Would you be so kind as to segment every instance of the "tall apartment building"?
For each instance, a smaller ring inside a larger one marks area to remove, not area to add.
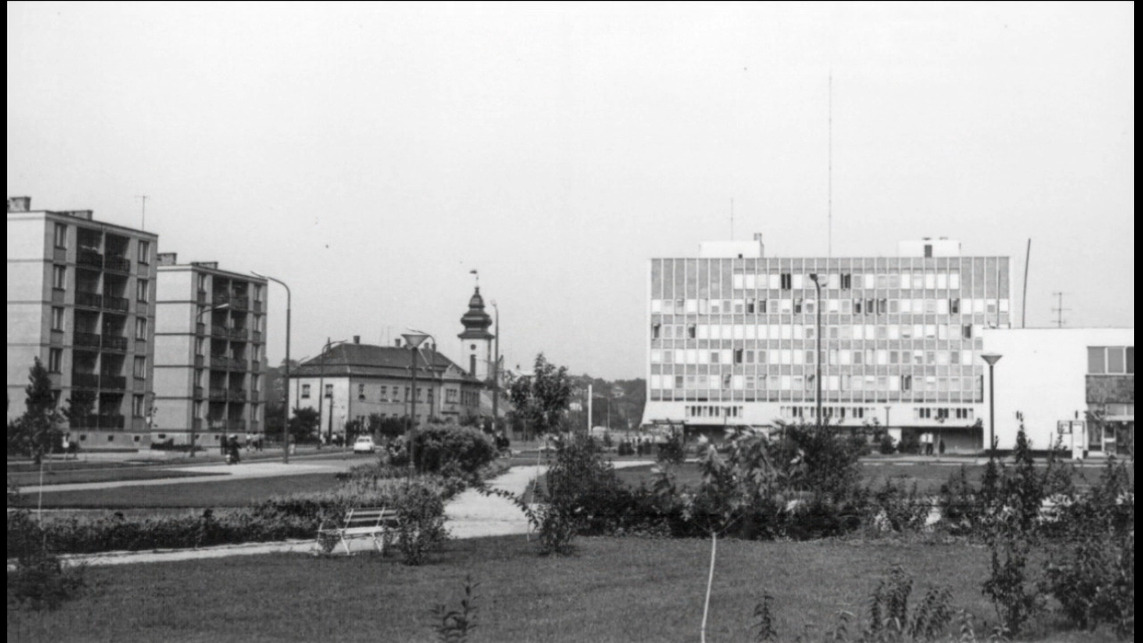
[[[69,425],[72,436],[85,449],[136,447],[146,445],[153,372],[151,335],[155,316],[157,234],[94,220],[91,210],[65,211],[32,210],[30,197],[14,197],[7,200],[7,388],[9,421],[23,412],[28,370],[37,356],[50,371],[53,388],[58,392],[61,406],[71,406]]]
[[[264,430],[265,345],[267,281],[263,279],[220,269],[216,262],[193,262],[180,265],[174,252],[159,255],[156,335],[155,340],[155,409],[153,439],[189,445],[193,436],[196,443],[207,448],[218,446],[223,435],[261,434]]]
[[[1006,327],[1010,324],[1009,258],[960,256],[960,243],[942,238],[900,243],[897,257],[829,258],[765,257],[760,234],[751,242],[701,243],[699,257],[652,259],[649,272],[648,332],[648,392],[644,423],[670,422],[709,427],[733,425],[770,426],[777,420],[813,422],[816,416],[818,316],[821,312],[821,379],[823,414],[832,425],[855,427],[876,422],[894,432],[939,432],[950,448],[980,448],[984,415],[982,331],[989,327]]]

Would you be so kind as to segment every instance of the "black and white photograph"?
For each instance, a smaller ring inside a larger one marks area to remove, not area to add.
[[[430,642],[457,643],[1134,641],[1134,3],[1124,2],[32,2],[7,2],[7,640],[15,642]]]

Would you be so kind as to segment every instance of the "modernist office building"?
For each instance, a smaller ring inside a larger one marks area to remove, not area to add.
[[[28,370],[37,356],[47,368],[62,405],[71,404],[70,432],[83,448],[136,447],[146,443],[153,370],[151,338],[155,317],[157,235],[93,219],[92,211],[32,211],[29,197],[14,197],[7,200],[7,385],[9,421],[23,412]]]
[[[217,262],[195,262],[179,264],[175,253],[159,254],[156,334],[155,339],[155,409],[153,439],[189,445],[193,433],[196,443],[207,447],[218,446],[222,436],[263,432],[264,407],[266,306],[268,289],[266,280],[220,269]]]
[[[959,243],[942,238],[900,243],[897,257],[825,258],[766,257],[760,235],[752,242],[701,243],[699,257],[652,259],[650,264],[647,330],[648,392],[644,423],[673,422],[699,427],[738,425],[770,426],[776,421],[815,421],[819,309],[823,413],[833,425],[856,427],[872,423],[910,432],[939,432],[950,448],[979,448],[984,405],[983,330],[1010,324],[1009,258],[961,256]]]

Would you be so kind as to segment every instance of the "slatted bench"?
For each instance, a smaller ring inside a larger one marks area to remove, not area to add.
[[[337,543],[332,547],[336,550],[337,544],[342,545],[347,555],[351,554],[349,547],[349,540],[360,538],[371,538],[375,549],[383,555],[386,543],[391,541],[391,529],[396,527],[398,518],[397,511],[383,508],[352,508],[339,524],[327,526],[324,518],[320,525],[317,535],[317,543],[320,550],[324,538],[337,538]]]

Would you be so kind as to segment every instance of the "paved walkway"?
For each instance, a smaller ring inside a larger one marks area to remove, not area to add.
[[[528,533],[530,527],[522,511],[510,501],[501,497],[487,496],[475,490],[466,490],[451,500],[446,507],[446,526],[452,538],[463,539]],[[63,556],[68,564],[109,565],[155,562],[166,562],[278,553],[314,553],[315,540],[307,539],[278,542],[229,545],[196,549],[156,550],[137,552],[113,552],[97,554]],[[522,466],[513,468],[489,483],[489,487],[517,494],[523,494],[531,481],[546,472],[547,466]],[[252,463],[248,465],[232,465],[233,472],[247,478],[262,475],[286,475],[280,472],[273,474],[275,463]],[[373,545],[364,539],[351,542],[351,551],[368,551]],[[650,461],[626,461],[613,463],[616,468],[622,468],[651,465]],[[290,472],[297,473],[298,464],[285,465],[277,464],[280,468],[289,468]],[[134,482],[151,484],[167,482],[151,480]],[[182,483],[200,480],[183,478],[174,481]],[[90,483],[106,487],[117,486],[113,483]],[[271,467],[262,470],[254,467]],[[241,471],[238,467],[250,467]],[[330,465],[306,465],[311,466],[334,466]]]

